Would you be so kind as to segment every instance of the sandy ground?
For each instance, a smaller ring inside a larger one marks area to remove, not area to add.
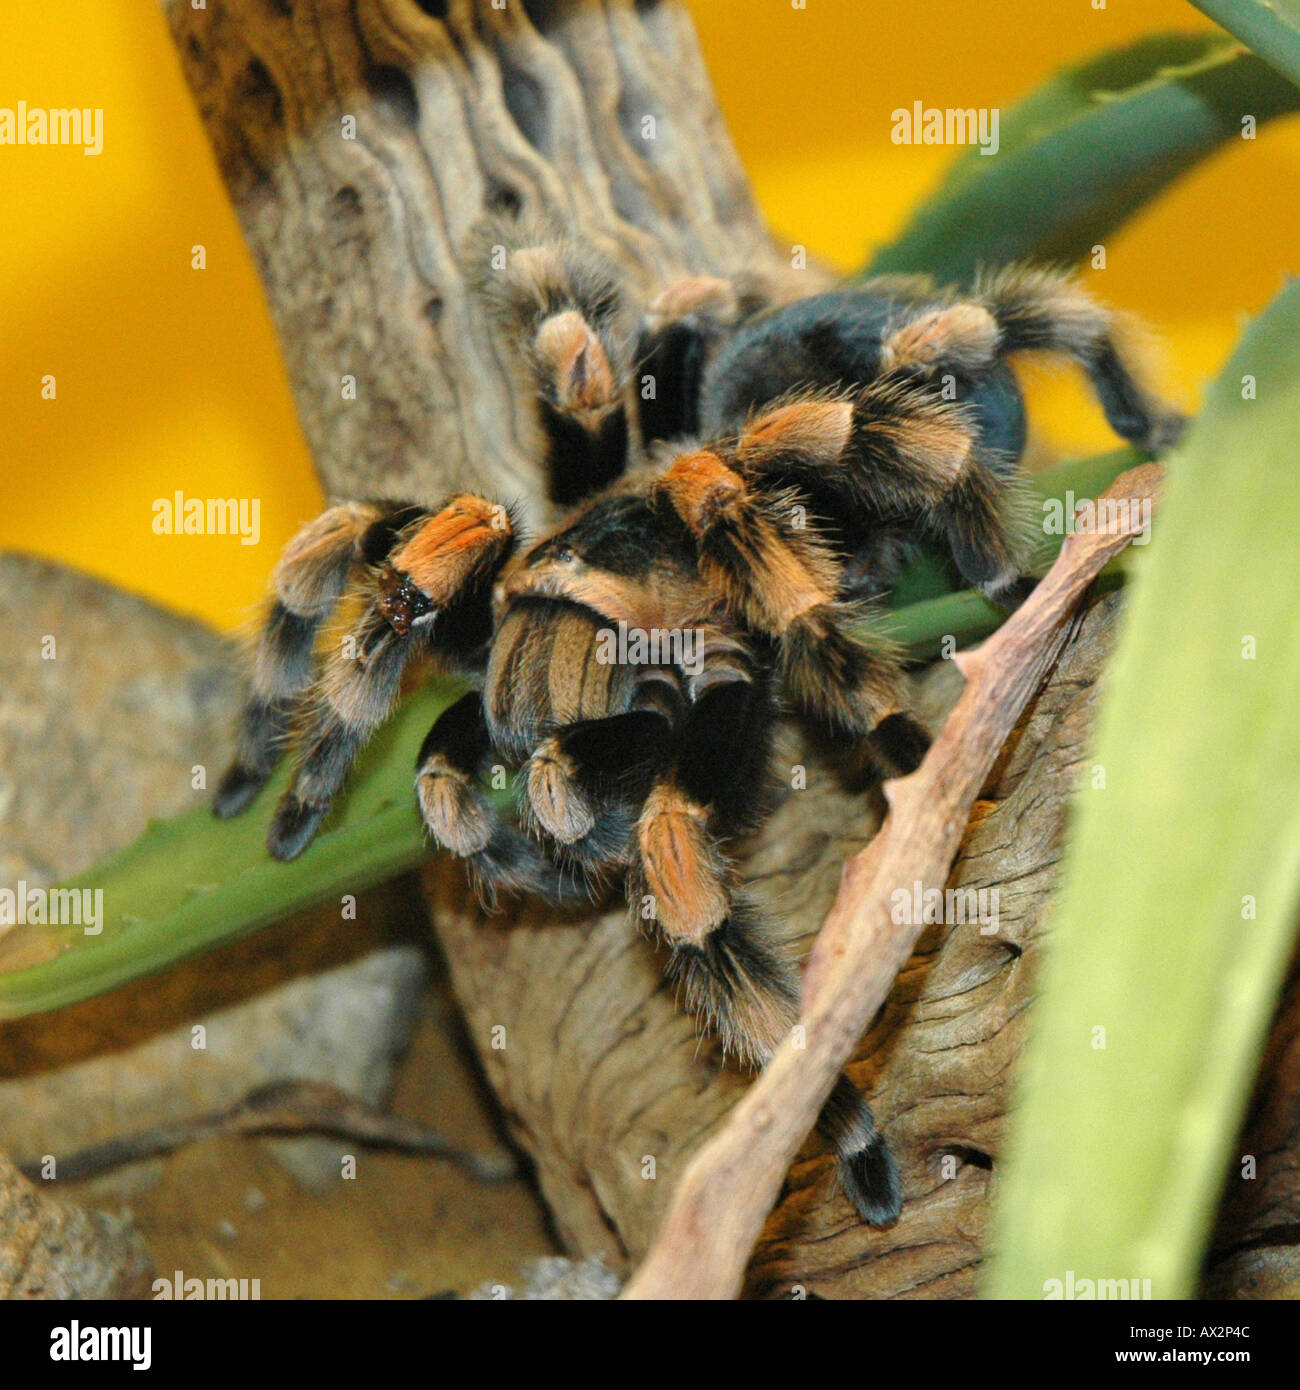
[[[544,1209],[527,1176],[493,1184],[474,1180],[445,1160],[356,1148],[356,1176],[316,1194],[300,1186],[270,1155],[262,1139],[235,1137],[198,1142],[162,1160],[162,1181],[127,1200],[161,1276],[180,1270],[188,1278],[258,1278],[261,1298],[421,1298],[467,1292],[484,1281],[512,1283],[527,1260],[558,1252]],[[434,1125],[455,1142],[469,1146],[499,1146],[490,1104],[462,1039],[442,979],[435,979],[428,995],[426,1013],[397,1074],[391,1110]],[[109,1209],[123,1203],[97,1196],[93,1183],[79,1197]]]

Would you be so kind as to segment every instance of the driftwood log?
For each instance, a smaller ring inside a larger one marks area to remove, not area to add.
[[[684,273],[750,272],[787,297],[820,289],[825,277],[768,236],[726,133],[680,0],[308,0],[163,0],[178,52],[269,297],[304,430],[325,488],[334,496],[391,495],[434,501],[456,486],[524,500],[533,520],[543,519],[534,425],[519,388],[518,365],[473,301],[463,258],[466,235],[484,211],[515,210],[562,219],[620,263],[644,293]],[[904,1217],[886,1232],[857,1225],[816,1140],[806,1144],[759,1242],[746,1288],[771,1295],[960,1297],[974,1294],[1003,1115],[1071,790],[1079,774],[1096,687],[1113,633],[1118,600],[1098,600],[1043,691],[1027,710],[977,803],[950,883],[1000,889],[1000,930],[987,937],[971,926],[929,928],[863,1040],[851,1073],[870,1090],[904,1171]],[[559,1233],[572,1249],[628,1268],[647,1250],[687,1161],[744,1090],[747,1080],[724,1067],[674,1006],[652,951],[617,910],[561,922],[522,907],[486,920],[473,908],[454,865],[432,860],[425,881],[464,1013],[517,1139],[533,1158]],[[805,945],[834,898],[840,865],[879,825],[879,795],[844,791],[830,767],[788,730],[781,753],[796,783],[745,857],[749,876]],[[1209,1279],[1217,1291],[1265,1295],[1296,1287],[1295,1232],[1300,1215],[1294,1115],[1276,1102],[1300,1089],[1294,1024],[1274,1041],[1275,1077],[1261,1099],[1261,1182],[1233,1195],[1233,1220]],[[936,725],[961,688],[957,672],[943,662],[918,680],[918,697]],[[340,390],[345,374],[357,378],[355,400]]]

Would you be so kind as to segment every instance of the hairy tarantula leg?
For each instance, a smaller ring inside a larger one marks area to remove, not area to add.
[[[867,616],[865,607],[835,599],[839,571],[831,555],[809,529],[797,530],[783,514],[790,509],[755,490],[717,454],[707,450],[679,458],[656,484],[700,542],[702,570],[729,608],[751,627],[779,641],[780,673],[789,692],[802,707],[837,730],[866,736],[889,721],[881,736],[890,740],[891,760],[910,772],[928,745],[926,732],[904,711],[897,651],[865,631],[861,639],[848,631],[849,620]]]
[[[973,418],[963,406],[943,399],[932,387],[896,378],[876,381],[847,393],[798,396],[756,414],[741,431],[734,448],[735,467],[758,482],[773,474],[798,482],[802,477],[834,492],[852,512],[878,516],[909,515],[940,504],[964,472],[973,452]]]
[[[1011,609],[1018,606],[1037,582],[1025,574],[1027,559],[1024,492],[1018,480],[1002,481],[982,459],[972,457],[958,482],[928,520],[931,526],[946,542],[961,574],[993,601]]]
[[[1117,344],[1115,317],[1083,290],[1069,273],[1034,267],[1010,266],[978,276],[972,298],[992,314],[1001,332],[1001,353],[1029,350],[1049,350],[1072,358],[1086,371],[1109,423],[1122,438],[1155,453],[1177,441],[1186,417],[1150,394],[1140,383]]]
[[[476,617],[481,617],[494,580],[513,550],[517,539],[515,521],[507,507],[475,494],[455,494],[438,513],[406,528],[379,575],[379,613],[400,637],[418,624],[434,623],[435,641],[444,648],[469,650],[486,640],[489,631],[449,630],[445,618],[468,606]]]
[[[314,677],[314,643],[321,624],[333,609],[355,567],[383,558],[401,527],[420,513],[416,507],[401,503],[367,502],[334,506],[300,530],[285,549],[271,578],[272,600],[255,652],[250,694],[243,710],[235,759],[220,781],[212,812],[223,819],[243,811],[266,783],[279,759],[296,705]]]
[[[537,895],[556,903],[582,896],[540,846],[504,820],[489,803],[479,783],[480,768],[492,750],[480,692],[473,690],[445,710],[430,728],[417,759],[415,787],[423,821],[437,842],[465,862],[472,885],[485,905],[493,905],[500,890]]]
[[[791,401],[755,417],[741,434],[735,449],[735,463],[757,480],[774,471],[797,482],[801,475],[835,491],[850,512],[880,516],[915,515],[945,539],[963,576],[999,602],[1014,591],[1022,576],[1022,530],[1016,485],[999,479],[981,453],[975,419],[967,408],[948,402],[927,386],[895,380],[873,383],[849,395]]]
[[[719,1035],[724,1046],[753,1066],[763,1065],[788,1038],[798,1015],[798,972],[767,921],[747,898],[730,890],[730,870],[714,838],[719,829],[738,829],[753,812],[769,749],[773,707],[763,686],[737,682],[710,690],[690,711],[675,767],[648,796],[636,832],[636,852],[628,884],[635,915],[653,921],[669,946],[668,977],[683,988],[685,1007]],[[898,1216],[901,1198],[897,1169],[867,1103],[846,1078],[841,1078],[819,1120],[819,1128],[837,1150],[842,1184],[864,1220],[882,1225]]]
[[[633,708],[622,713],[574,721],[555,730],[536,747],[522,770],[524,816],[531,829],[554,840],[572,858],[595,869],[625,856],[632,827],[650,787],[672,755],[675,730],[684,712],[684,693],[676,676],[658,668],[642,674],[632,699]]]
[[[765,1053],[747,1053],[756,1064],[764,1063],[789,1035],[798,1018],[797,973],[776,945],[766,920],[750,903],[733,896],[726,919],[697,942],[672,940],[666,974],[683,991],[685,1008],[714,1031],[734,1042],[742,1034],[754,1041],[771,1039]],[[839,1182],[861,1218],[871,1225],[886,1225],[897,1219],[902,1205],[901,1183],[896,1163],[869,1103],[847,1076],[840,1076],[819,1117],[816,1127],[837,1153]]]
[[[624,849],[635,813],[624,809],[644,799],[657,766],[661,768],[670,746],[671,724],[662,712],[642,709],[602,719],[585,721],[561,728],[544,740],[534,751],[523,769],[526,815],[535,827],[564,846],[588,845],[595,838],[609,841],[610,855]],[[622,808],[623,834],[600,826],[613,807]]]
[[[732,869],[721,849],[720,837],[740,829],[757,814],[776,709],[764,684],[738,680],[709,688],[687,714],[675,760],[646,797],[635,830],[628,892],[635,916],[654,924],[670,948],[669,976],[685,986],[686,1006],[717,1033],[725,1051],[734,1051],[747,1065],[761,1066],[789,1034],[797,1007],[797,972],[772,935],[768,924],[731,887]]]
[[[900,371],[926,373],[949,368],[970,376],[987,370],[996,361],[1001,335],[997,320],[987,307],[977,303],[960,302],[952,304],[924,305],[910,309],[901,322],[893,324],[882,340],[879,367],[882,372]]]
[[[802,613],[787,626],[780,649],[780,668],[784,684],[801,707],[832,730],[869,739],[874,750],[884,755],[889,772],[906,776],[918,766],[932,743],[928,731],[906,708],[898,649],[873,633],[867,624],[873,612],[868,605],[829,601]]]
[[[730,279],[708,276],[689,277],[667,287],[649,303],[642,319],[636,354],[640,428],[644,444],[694,434],[700,427],[700,392],[705,372],[723,344],[739,324],[766,306],[771,300],[751,275]]]
[[[296,740],[300,751],[296,781],[278,805],[267,839],[272,853],[280,859],[294,859],[313,838],[348,774],[358,752],[391,709],[399,693],[402,673],[412,655],[424,648],[461,660],[483,645],[490,632],[490,586],[514,543],[513,526],[505,509],[480,497],[460,494],[435,515],[412,523],[401,535],[387,562],[344,600],[333,651],[325,661]]]
[[[351,607],[363,606],[356,620],[337,636],[355,655],[330,655],[313,690],[313,701],[296,733],[298,764],[295,780],[278,805],[268,833],[268,846],[274,857],[287,861],[297,857],[314,837],[348,775],[356,757],[373,732],[387,716],[398,695],[402,672],[424,635],[399,635],[379,612],[377,598],[361,595],[353,599]]]
[[[629,335],[624,325],[623,285],[615,268],[587,247],[553,226],[494,220],[477,232],[485,253],[476,258],[476,286],[490,310],[523,349],[536,387],[540,419],[546,438],[550,500],[560,505],[570,505],[613,481],[626,468],[629,440],[626,392],[629,363]]]

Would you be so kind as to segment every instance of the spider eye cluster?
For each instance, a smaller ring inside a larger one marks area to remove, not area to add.
[[[584,556],[568,541],[553,540],[543,542],[535,547],[525,562],[525,569],[539,569],[553,572],[557,569],[576,572],[584,563]]]

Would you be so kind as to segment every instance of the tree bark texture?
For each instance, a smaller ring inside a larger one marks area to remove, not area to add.
[[[466,238],[485,212],[511,211],[565,222],[621,266],[642,296],[690,273],[725,274],[745,270],[779,282],[786,277],[727,138],[687,18],[679,4],[509,2],[501,10],[484,0],[210,0],[205,11],[171,0],[167,11],[180,55],[272,305],[304,431],[324,485],[339,496],[380,495],[437,501],[451,485],[537,504],[542,492],[535,422],[519,380],[517,359],[487,321],[465,275]],[[343,376],[357,377],[357,399],[344,399]]]
[[[795,271],[765,229],[722,123],[686,12],[678,0],[433,0],[209,0],[206,10],[164,0],[177,49],[268,294],[304,430],[325,488],[337,496],[395,496],[435,502],[455,487],[524,501],[533,520],[543,519],[536,431],[516,357],[478,307],[466,277],[465,238],[484,212],[510,210],[564,222],[620,264],[642,296],[686,273],[758,275],[782,298],[823,288],[818,270]],[[901,1164],[908,1204],[895,1228],[878,1232],[858,1224],[817,1141],[809,1141],[766,1228],[748,1278],[751,1293],[955,1298],[974,1294],[1002,1123],[1067,811],[1118,606],[1110,598],[1094,605],[1081,632],[1020,724],[973,815],[951,883],[1000,889],[1000,930],[986,937],[974,925],[929,928],[862,1044],[851,1074],[869,1090]],[[425,874],[436,923],[470,1027],[520,1143],[533,1157],[559,1232],[576,1253],[602,1253],[623,1269],[646,1251],[686,1160],[746,1086],[676,1008],[652,949],[616,910],[562,922],[523,905],[483,919],[452,863],[435,858]],[[840,864],[879,824],[879,794],[844,791],[831,768],[787,730],[777,764],[787,789],[806,773],[747,852],[747,872],[794,941],[806,944],[834,897]],[[1295,1242],[1271,1236],[1300,1215],[1294,1125],[1261,1164],[1276,1166],[1266,1215],[1241,1193],[1228,1286],[1263,1294],[1295,1282],[1294,1261],[1257,1255]],[[956,695],[958,674],[943,662],[918,681],[918,696],[936,724]],[[1295,1092],[1296,1049],[1274,1048]],[[340,390],[347,374],[358,382],[354,400]]]

